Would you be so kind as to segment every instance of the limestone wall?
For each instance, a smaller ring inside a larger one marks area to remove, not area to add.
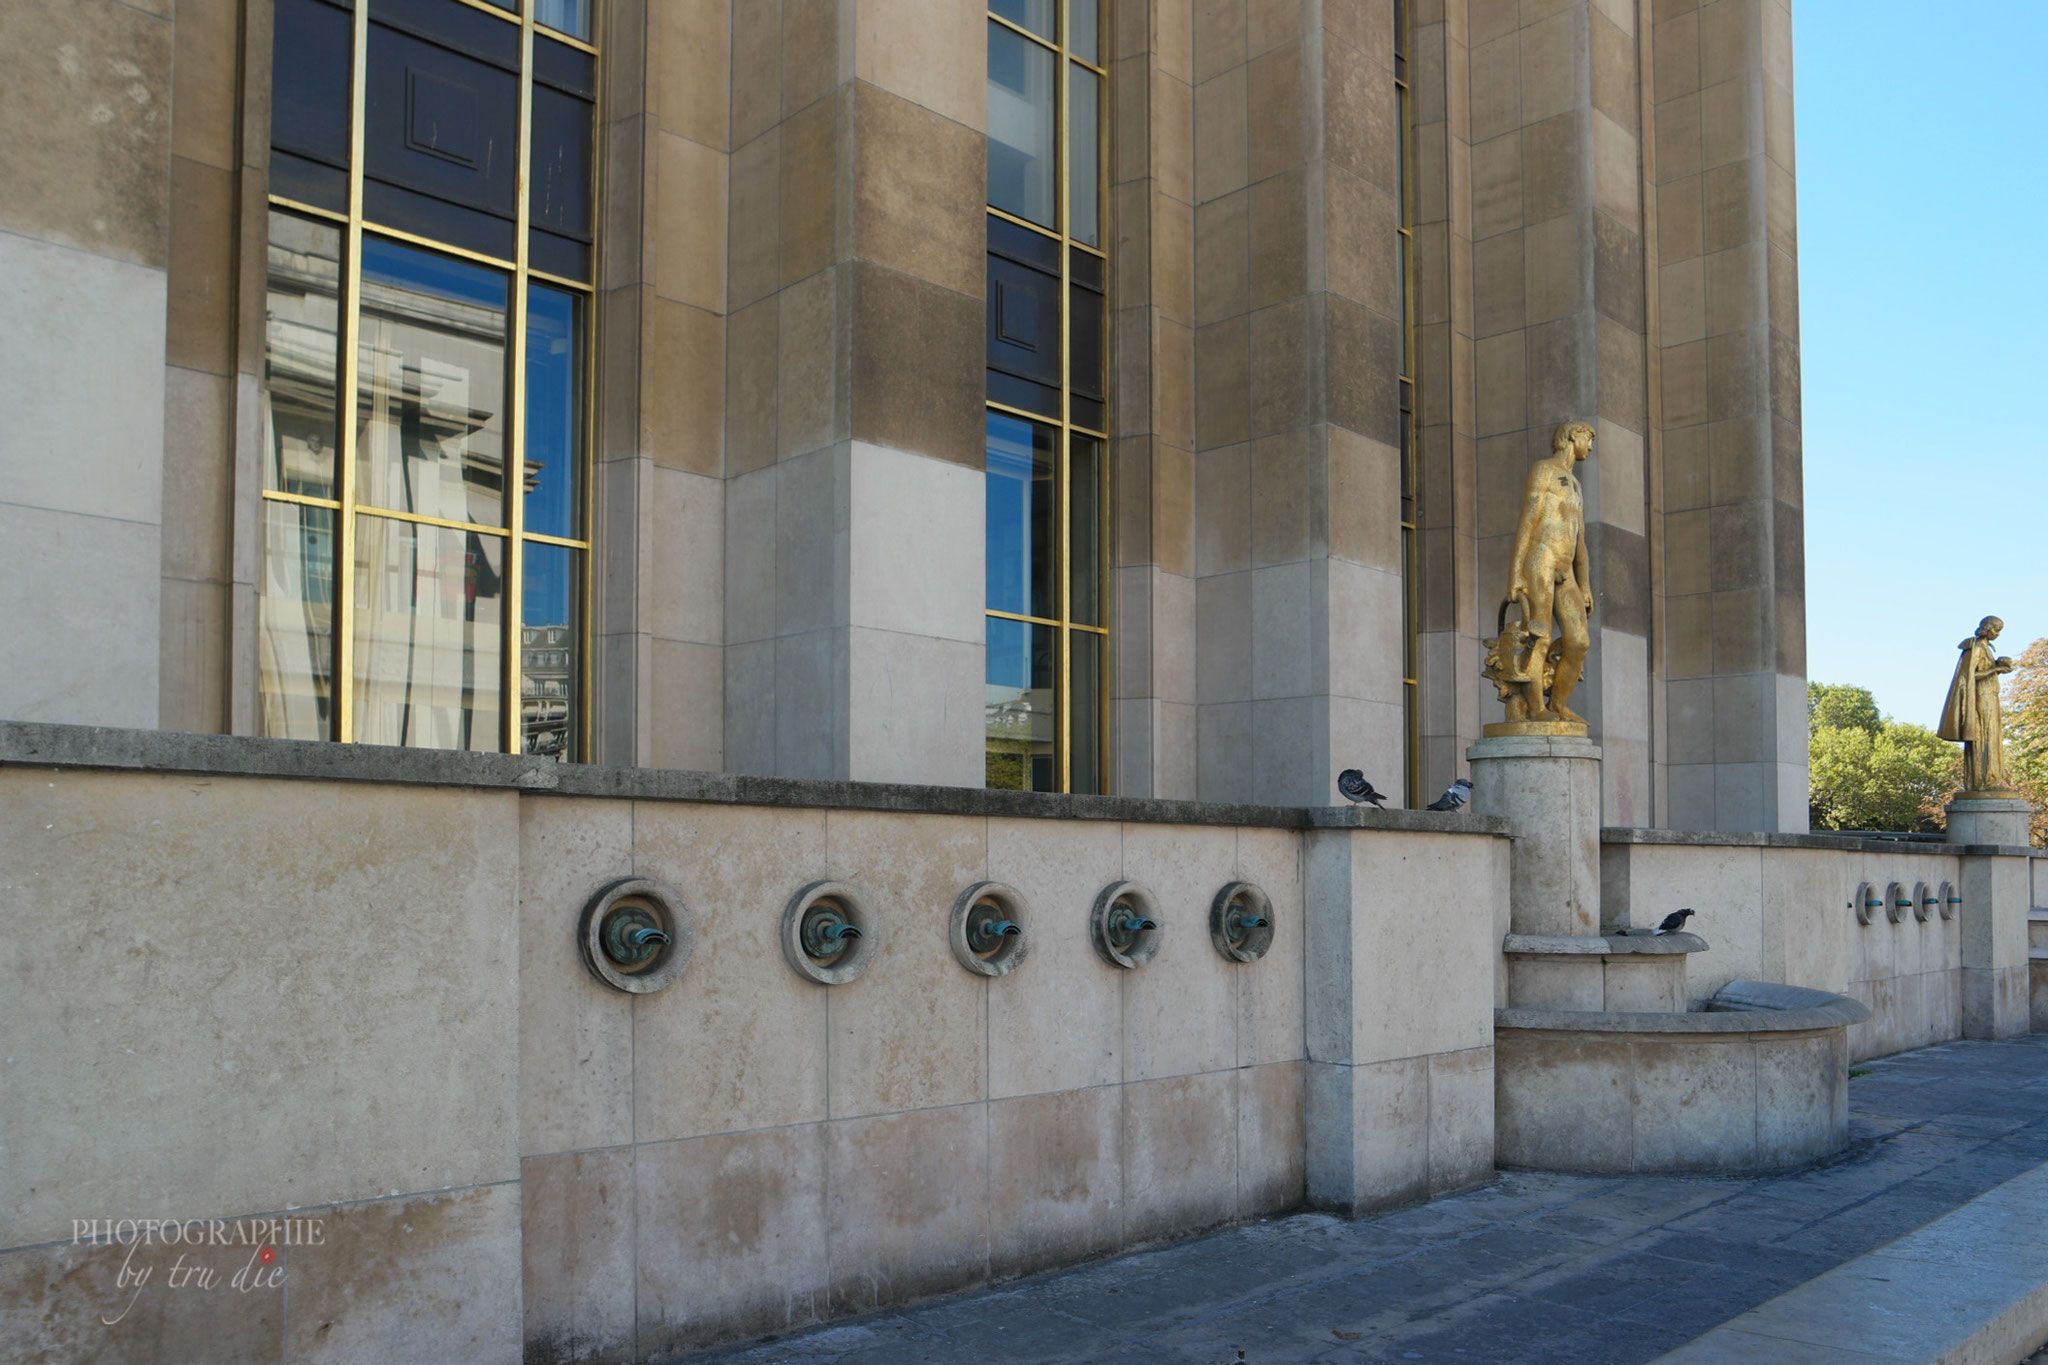
[[[1493,957],[1506,894],[1507,842],[1470,817],[1332,812],[1325,830],[1299,810],[1046,799],[552,766],[523,759],[18,726],[0,737],[0,951],[10,1002],[0,1021],[7,1090],[0,1154],[0,1338],[58,1358],[623,1360],[796,1326],[1300,1206],[1317,1160],[1329,1202],[1357,1209],[1422,1197],[1491,1175]],[[666,880],[696,914],[696,956],[667,992],[631,998],[596,983],[576,954],[577,916],[595,890],[628,873]],[[253,1247],[207,1248],[215,1290],[165,1286],[179,1250],[76,1243],[76,1220],[287,1217],[319,1219],[322,1242],[278,1248],[279,1283],[229,1291]],[[880,925],[878,956],[860,980],[830,989],[799,980],[777,952],[776,925],[792,892],[828,876],[863,888]],[[1030,958],[1009,977],[972,976],[949,956],[944,920],[959,890],[984,878],[1010,882],[1030,903]],[[1132,972],[1094,954],[1087,919],[1098,889],[1126,878],[1156,893],[1167,929],[1157,958]],[[1276,942],[1258,963],[1228,962],[1208,940],[1210,898],[1231,880],[1254,881],[1273,898]],[[1312,1142],[1304,1100],[1311,1033],[1335,1105]],[[1303,990],[1311,931],[1323,1003],[1320,1021]],[[1312,842],[1323,887],[1304,903],[1304,848]]]
[[[1944,919],[1936,907],[1924,921],[1910,908],[1896,922],[1886,907],[1875,908],[1864,925],[1851,902],[1860,884],[1869,883],[1881,900],[1892,883],[1901,884],[1909,897],[1917,885],[1961,884],[1961,857],[1949,845],[1799,836],[1675,836],[1653,832],[1608,830],[1602,856],[1603,915],[1608,923],[1650,928],[1678,907],[1696,911],[1687,927],[1710,943],[1709,951],[1688,957],[1686,989],[1696,1009],[1731,979],[1759,979],[1844,993],[1869,1005],[1873,1018],[1848,1030],[1852,1061],[1964,1037],[1962,917]]]

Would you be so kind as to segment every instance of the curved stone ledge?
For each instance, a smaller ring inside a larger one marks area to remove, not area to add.
[[[1646,931],[1641,934],[1576,937],[1572,936],[1509,934],[1503,938],[1502,952],[1508,955],[1575,956],[1668,955],[1706,951],[1710,945],[1698,935],[1682,931],[1659,935]]]
[[[1868,1007],[1851,997],[1836,995],[1827,1005],[1798,1009],[1743,1009],[1672,1012],[1600,1012],[1551,1009],[1501,1008],[1495,1010],[1495,1031],[1509,1030],[1640,1035],[1657,1038],[1799,1033],[1847,1026],[1867,1021],[1872,1016]]]

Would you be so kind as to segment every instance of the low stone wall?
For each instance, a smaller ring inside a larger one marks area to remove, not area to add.
[[[32,1358],[627,1360],[800,1325],[1300,1206],[1377,1207],[1488,1179],[1493,1167],[1492,1018],[1508,866],[1502,828],[1468,816],[1233,807],[559,767],[530,760],[33,726],[0,727],[0,945],[11,995],[0,1020],[8,1128],[0,1150],[0,1337]],[[626,995],[596,982],[577,956],[577,917],[596,890],[629,874],[666,881],[696,917],[695,953],[680,981],[654,995]],[[879,931],[874,962],[858,980],[830,988],[800,979],[779,955],[778,920],[793,892],[824,877],[860,887]],[[1029,904],[1029,959],[1006,977],[971,975],[950,955],[946,916],[962,888],[1005,881]],[[259,1263],[248,1241],[200,1249],[94,1241],[95,1220],[239,1220],[289,1217],[318,1230]],[[1093,952],[1088,919],[1098,890],[1122,879],[1153,891],[1166,929],[1150,964],[1120,971]],[[1207,933],[1214,892],[1242,879],[1271,896],[1275,941],[1258,962],[1227,961]],[[218,1275],[213,1289],[169,1285],[181,1254]]]
[[[1962,918],[1935,908],[1923,920],[1915,910],[1883,905],[1860,916],[1853,902],[1865,883],[1882,899],[1890,885],[1962,886],[1962,851],[1949,845],[1815,835],[1700,834],[1610,829],[1603,834],[1601,890],[1608,922],[1647,928],[1678,907],[1696,910],[1687,927],[1707,941],[1709,949],[1687,958],[1687,1003],[1695,1010],[1732,979],[1759,979],[1845,994],[1870,1007],[1871,1019],[1850,1028],[1847,1045],[1854,1061],[1964,1037]]]

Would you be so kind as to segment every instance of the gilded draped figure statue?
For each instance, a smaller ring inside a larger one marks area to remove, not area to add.
[[[1983,619],[1972,636],[1959,644],[1960,656],[1943,709],[1937,734],[1943,739],[1964,744],[1964,791],[2017,794],[2004,762],[2000,678],[2015,667],[2010,657],[1994,656],[1991,646],[2003,629],[2003,622],[1993,615]]]
[[[1524,501],[1514,540],[1506,595],[1498,612],[1498,636],[1484,642],[1487,651],[1483,674],[1494,683],[1506,708],[1506,721],[1484,726],[1485,735],[1585,735],[1586,722],[1566,705],[1582,674],[1590,643],[1589,619],[1593,603],[1584,530],[1583,496],[1575,466],[1590,456],[1595,430],[1582,421],[1557,426],[1549,455],[1533,464],[1525,482]],[[1509,607],[1517,608],[1519,620],[1508,620]]]

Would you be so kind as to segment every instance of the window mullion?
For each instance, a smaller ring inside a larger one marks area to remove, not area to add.
[[[362,267],[362,238],[369,20],[367,3],[357,3],[353,14],[348,201],[348,222],[344,246],[345,280],[340,311],[340,351],[336,397],[338,510],[332,575],[333,673],[331,683],[336,740],[348,741],[354,738],[355,495]]]
[[[501,610],[501,643],[505,701],[503,706],[504,752],[523,753],[525,705],[522,693],[522,649],[524,641],[524,510],[526,427],[528,280],[531,205],[530,184],[532,143],[534,4],[522,6],[520,53],[520,84],[515,183],[516,204],[515,265],[509,312],[509,353],[507,444],[504,465],[505,520],[509,531],[504,605]]]

